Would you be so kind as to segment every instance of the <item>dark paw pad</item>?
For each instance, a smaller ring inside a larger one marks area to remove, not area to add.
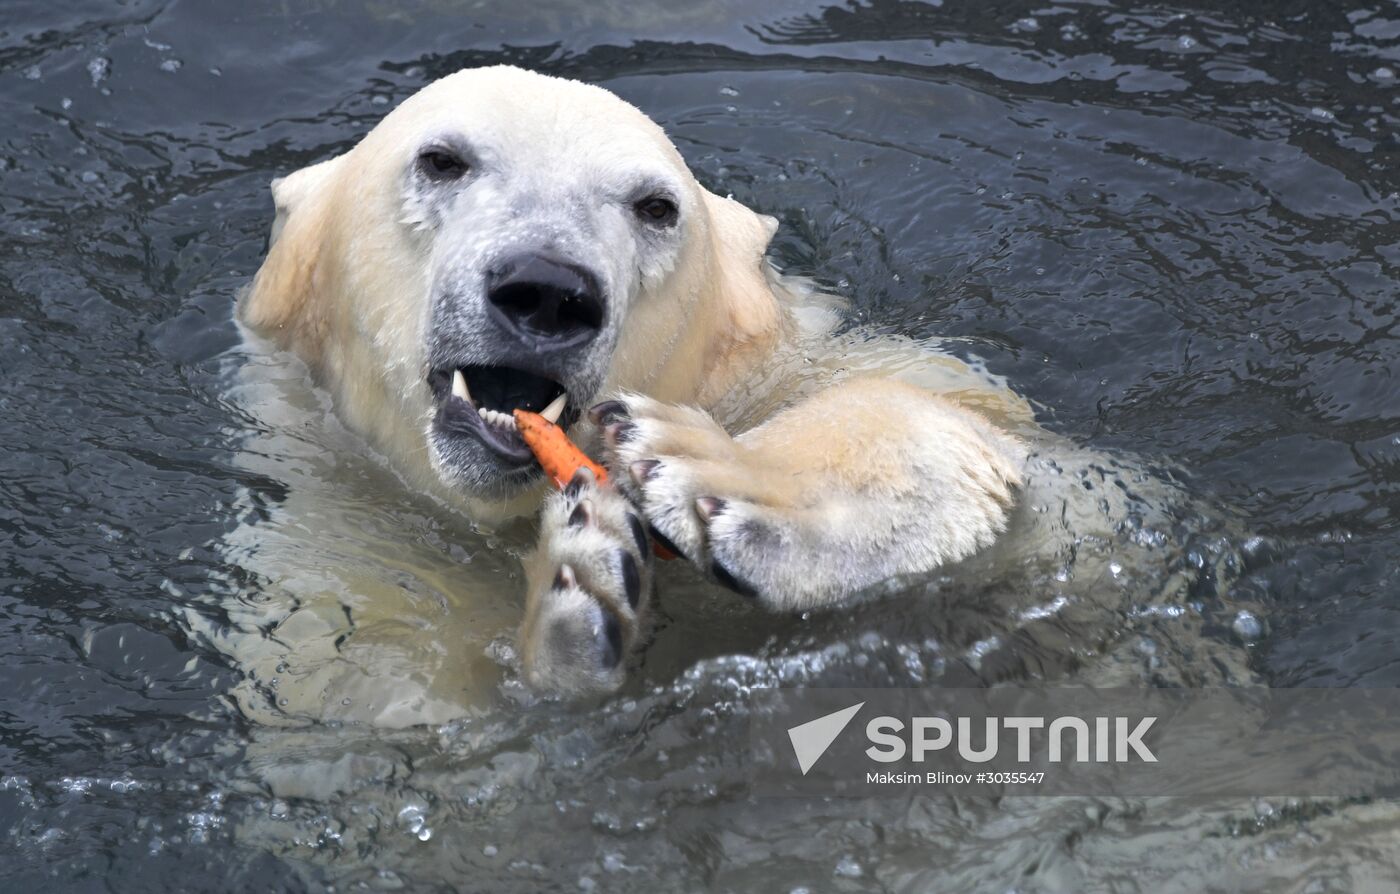
[[[744,597],[751,599],[757,599],[758,595],[757,590],[750,584],[738,578],[717,562],[712,562],[710,570],[712,575],[720,584]]]
[[[635,560],[631,554],[623,550],[619,550],[618,555],[619,568],[626,600],[631,608],[636,609],[641,598],[641,582],[638,567]]]
[[[627,517],[627,522],[629,530],[637,547],[638,553],[643,556],[648,555],[648,542],[646,533],[639,518],[635,515],[629,513]]]
[[[597,631],[598,639],[597,645],[600,664],[606,669],[611,669],[617,666],[622,656],[622,633],[619,621],[613,613],[600,608],[601,618],[601,629]]]

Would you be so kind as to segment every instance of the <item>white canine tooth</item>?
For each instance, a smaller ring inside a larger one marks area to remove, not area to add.
[[[452,388],[452,394],[456,397],[470,404],[471,400],[470,394],[463,374],[460,369],[454,369]]]
[[[487,419],[488,415],[491,411],[484,407],[481,407],[477,409],[479,414],[483,419]]]
[[[567,394],[561,393],[545,408],[539,414],[551,423],[557,423],[567,403]]]

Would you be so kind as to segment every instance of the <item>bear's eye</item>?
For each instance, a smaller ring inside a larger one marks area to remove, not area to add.
[[[658,196],[652,196],[636,202],[633,207],[635,214],[645,223],[660,226],[670,226],[675,223],[678,215],[678,209],[674,202],[664,197]]]
[[[422,152],[418,158],[418,165],[421,171],[432,180],[454,180],[459,178],[467,172],[469,167],[464,160],[449,151],[435,149]]]

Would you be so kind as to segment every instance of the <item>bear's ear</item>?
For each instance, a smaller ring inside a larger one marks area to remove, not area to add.
[[[767,277],[765,252],[779,224],[775,218],[758,214],[733,199],[716,195],[701,188],[709,224],[709,239],[712,256],[710,275],[716,289],[715,298],[721,305],[732,334],[740,341],[775,333],[781,322],[781,312]]]
[[[281,328],[296,321],[305,307],[314,288],[315,272],[325,246],[328,225],[332,218],[330,202],[344,155],[299,170],[273,181],[271,187],[276,215],[272,226],[268,253],[249,290],[240,304],[240,315],[250,325],[257,329]]]

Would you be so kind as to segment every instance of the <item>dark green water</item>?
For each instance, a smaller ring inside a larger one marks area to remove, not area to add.
[[[232,531],[274,522],[290,481],[238,458],[267,426],[230,395],[242,359],[230,307],[265,249],[272,177],[346,149],[397,101],[457,67],[506,62],[605,84],[663,123],[704,183],[782,219],[774,260],[852,298],[855,321],[914,336],[952,336],[1039,405],[1045,425],[1083,444],[1164,460],[1189,473],[1189,491],[1229,505],[1280,545],[1276,558],[1234,585],[1265,621],[1247,662],[1274,686],[1393,686],[1400,682],[1400,331],[1400,4],[1357,0],[1152,6],[1113,2],[685,3],[657,10],[626,3],[61,3],[9,0],[0,9],[0,661],[0,867],[6,890],[247,890],[251,889],[893,891],[1396,891],[1400,814],[1390,805],[1187,804],[1133,801],[746,802],[737,741],[716,734],[761,675],[742,659],[652,668],[645,689],[589,715],[525,704],[507,683],[495,708],[442,728],[379,732],[345,723],[279,731],[249,721],[231,696],[244,673],[196,631],[230,625],[227,605],[256,605],[271,583],[227,546]],[[855,611],[838,623],[781,631],[815,649],[840,641],[834,665],[888,662],[888,685],[924,683],[934,663],[916,623],[892,632],[887,610],[877,628]],[[393,493],[393,478],[350,448],[335,460],[347,499],[384,527],[490,554],[463,524]],[[670,611],[714,645],[782,664],[785,644],[731,633],[730,602]],[[495,558],[501,599],[519,589],[508,559]],[[702,719],[666,722],[679,705]]]

